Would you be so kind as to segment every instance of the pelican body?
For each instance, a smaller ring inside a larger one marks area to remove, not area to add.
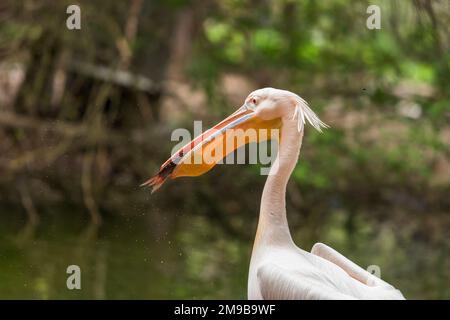
[[[302,98],[289,91],[271,88],[263,88],[250,93],[245,102],[236,112],[180,149],[162,165],[158,173],[142,185],[153,186],[152,192],[158,189],[167,178],[176,178],[182,176],[198,176],[210,170],[215,164],[232,151],[223,147],[227,142],[227,133],[231,130],[238,132],[232,137],[242,138],[244,131],[236,129],[278,130],[279,147],[277,156],[271,168],[262,194],[258,224],[250,262],[248,282],[248,299],[300,299],[304,300],[331,299],[405,299],[400,291],[384,281],[371,274],[325,244],[316,243],[310,253],[294,245],[289,229],[286,213],[286,189],[289,178],[297,163],[303,138],[304,129],[307,122],[319,131],[328,126],[321,121]],[[274,135],[257,135],[240,139],[234,149],[246,143],[262,141]],[[215,158],[204,161],[193,162],[192,158],[204,159],[204,152],[210,148],[222,149]]]

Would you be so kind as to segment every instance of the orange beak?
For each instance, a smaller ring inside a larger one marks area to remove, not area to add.
[[[209,171],[219,162],[229,154],[245,144],[279,138],[279,130],[273,130],[281,128],[281,118],[265,121],[257,117],[253,110],[246,108],[244,105],[231,115],[213,127],[201,134],[174,153],[160,168],[159,172],[140,186],[152,186],[152,193],[158,189],[165,181],[169,177],[172,179],[183,176],[199,176]]]

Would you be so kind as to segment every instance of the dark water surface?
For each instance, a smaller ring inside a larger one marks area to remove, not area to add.
[[[252,244],[252,240],[232,236],[207,218],[199,216],[180,216],[169,222],[162,213],[147,213],[137,217],[106,217],[100,229],[90,226],[87,214],[83,212],[63,213],[56,209],[42,215],[39,225],[35,228],[27,227],[22,213],[9,212],[0,214],[0,299],[190,299],[240,299],[246,297],[247,273]],[[330,244],[363,267],[375,264],[380,266],[382,277],[400,289],[407,298],[450,298],[450,269],[447,241],[437,247],[404,236],[399,238],[396,230],[388,225],[379,226],[363,220],[357,223],[357,231],[349,233],[345,227],[345,215],[336,213],[321,230],[320,236],[305,225],[291,229],[296,243],[308,251],[315,241],[322,241]],[[81,266],[81,290],[68,290],[66,286],[66,267],[73,264]],[[253,224],[248,230],[253,233]]]

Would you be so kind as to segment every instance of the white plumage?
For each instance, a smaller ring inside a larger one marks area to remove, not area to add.
[[[293,244],[289,247],[267,246],[264,251],[252,256],[252,265],[250,269],[249,288],[249,299],[298,299],[303,300],[358,299],[404,299],[401,292],[382,280],[374,276],[358,266],[331,248],[321,243],[317,243],[310,253],[298,248]]]
[[[285,199],[287,182],[297,162],[301,145],[306,119],[316,130],[321,131],[321,127],[328,128],[309,107],[305,100],[288,91],[269,88],[257,90],[249,95],[248,101],[258,101],[258,105],[253,105],[253,110],[259,115],[266,118],[273,117],[281,117],[282,121],[280,145],[278,154],[267,179],[261,200],[260,213],[257,232],[250,263],[248,285],[248,299],[404,299],[400,291],[384,281],[374,276],[325,244],[317,243],[309,253],[297,247],[292,240],[287,223]]]

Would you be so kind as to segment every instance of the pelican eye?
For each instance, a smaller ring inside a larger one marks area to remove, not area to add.
[[[258,100],[256,97],[251,97],[253,98],[250,98],[246,101],[245,105],[246,109],[255,110],[256,106],[257,106]]]

